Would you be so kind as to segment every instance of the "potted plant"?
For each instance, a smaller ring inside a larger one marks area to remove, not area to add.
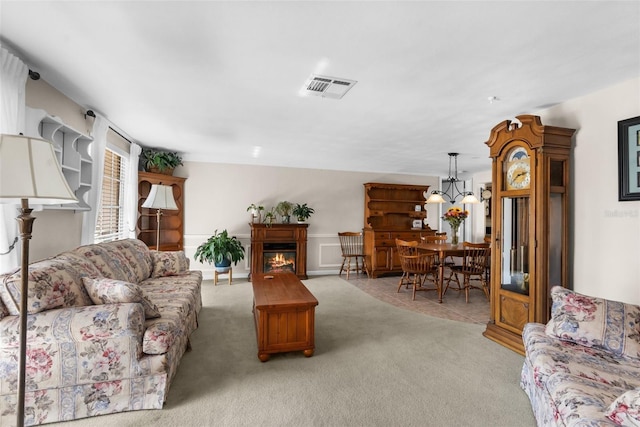
[[[220,273],[224,273],[228,272],[232,261],[236,265],[240,260],[244,259],[245,250],[240,241],[234,236],[229,236],[226,229],[220,233],[216,230],[212,236],[198,247],[194,255],[194,259],[201,263],[214,263],[216,270]]]
[[[272,225],[276,218],[276,215],[275,208],[271,208],[271,210],[266,213],[264,217],[264,223],[269,227]]]
[[[252,222],[255,223],[261,223],[262,219],[262,212],[265,208],[261,205],[252,204],[247,208],[247,212],[251,212]]]
[[[165,174],[166,175],[172,175],[174,168],[180,165],[183,165],[182,161],[182,157],[175,152],[171,152],[148,148],[142,150],[142,157],[145,170],[149,172]]]
[[[302,204],[298,204],[293,208],[292,212],[297,218],[298,222],[301,223],[305,222],[311,215],[315,212],[313,208],[308,207],[306,203]]]
[[[286,224],[290,223],[290,218],[291,212],[293,208],[293,204],[291,202],[285,201],[280,201],[275,208],[277,213],[282,217],[282,223]]]

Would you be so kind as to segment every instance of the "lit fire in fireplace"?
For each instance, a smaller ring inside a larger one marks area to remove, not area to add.
[[[264,253],[264,268],[263,270],[266,274],[268,272],[281,272],[290,271],[295,273],[295,252],[285,252],[283,253],[280,252],[276,253]]]

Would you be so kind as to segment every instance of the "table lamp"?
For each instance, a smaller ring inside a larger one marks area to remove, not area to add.
[[[20,340],[18,374],[17,407],[17,427],[24,426],[25,399],[27,331],[28,284],[29,244],[35,217],[31,216],[30,201],[40,204],[55,204],[74,203],[78,201],[69,187],[58,163],[53,145],[49,142],[41,139],[18,135],[1,134],[0,139],[0,203],[12,203],[21,205],[17,219],[21,238],[21,273],[20,328],[19,332]]]
[[[142,206],[144,208],[156,209],[157,225],[157,239],[156,250],[160,251],[160,224],[162,212],[163,209],[168,210],[179,210],[173,196],[173,188],[169,186],[157,184],[153,184],[149,194]]]

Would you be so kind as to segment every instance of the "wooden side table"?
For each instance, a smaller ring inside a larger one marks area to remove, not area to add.
[[[214,286],[217,285],[218,281],[219,275],[224,274],[228,274],[228,282],[230,286],[232,282],[232,268],[230,267],[228,271],[229,272],[221,273],[216,270],[214,272]]]

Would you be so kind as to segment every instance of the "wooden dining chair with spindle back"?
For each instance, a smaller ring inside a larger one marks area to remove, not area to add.
[[[464,254],[460,265],[451,266],[452,274],[448,279],[447,284],[443,293],[446,293],[452,281],[456,282],[457,288],[452,289],[465,292],[465,298],[468,303],[470,289],[479,289],[483,291],[488,300],[489,298],[489,290],[486,273],[487,260],[490,255],[490,243],[479,243],[463,242]],[[480,286],[474,285],[470,281],[480,281]],[[461,285],[458,275],[463,275],[463,283]]]
[[[439,281],[438,280],[438,268],[435,263],[437,255],[418,249],[418,241],[407,241],[396,239],[396,246],[403,273],[399,283],[397,292],[399,292],[404,284],[406,288],[411,284],[413,292],[411,300],[415,300],[415,294],[419,291],[428,291],[432,290],[438,292]],[[435,286],[434,288],[424,286],[427,280],[431,280]]]
[[[343,261],[340,270],[339,275],[341,275],[343,271],[346,271],[346,279],[349,280],[349,275],[350,271],[355,271],[356,273],[365,272],[369,277],[369,272],[366,264],[363,246],[363,234],[360,232],[339,232],[338,234],[342,253]],[[352,268],[351,261],[354,260],[354,268]]]

